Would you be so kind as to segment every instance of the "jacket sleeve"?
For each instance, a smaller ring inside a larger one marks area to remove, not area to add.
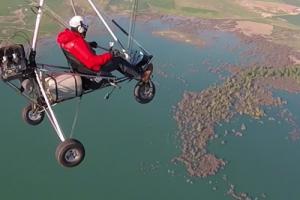
[[[95,55],[90,49],[87,43],[82,39],[77,39],[73,44],[72,50],[76,58],[80,61],[88,68],[94,71],[99,71],[104,64],[105,64],[112,59],[112,55],[110,53],[106,53],[101,55]]]

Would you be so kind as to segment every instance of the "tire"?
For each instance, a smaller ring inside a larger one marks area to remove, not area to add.
[[[154,84],[151,80],[147,83],[141,82],[141,81],[137,83],[134,89],[134,94],[136,101],[142,104],[146,104],[152,101],[155,95],[156,89]]]
[[[61,165],[64,167],[71,168],[79,165],[84,159],[85,155],[85,151],[84,147],[78,140],[72,139],[66,139],[66,140],[58,145],[56,151],[56,158],[60,165]]]
[[[35,126],[39,125],[44,119],[45,115],[45,113],[43,112],[34,113],[32,107],[32,105],[29,105],[23,109],[22,112],[22,117],[24,121],[30,125]]]

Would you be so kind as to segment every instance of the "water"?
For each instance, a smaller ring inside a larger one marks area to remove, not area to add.
[[[284,0],[284,2],[292,5],[299,6],[300,6],[300,1],[298,0]]]
[[[287,15],[285,16],[280,16],[280,18],[282,18],[286,20],[290,23],[297,26],[300,26],[300,15]],[[284,3],[290,4],[291,5],[300,6],[300,1],[298,0],[284,0]]]
[[[155,55],[156,74],[154,80],[157,86],[156,98],[151,104],[139,105],[133,98],[134,83],[124,84],[121,90],[114,93],[109,101],[103,99],[107,90],[101,90],[83,97],[79,119],[75,135],[85,146],[87,155],[83,164],[73,169],[64,169],[57,164],[54,155],[55,149],[59,142],[48,122],[36,127],[31,127],[22,122],[19,111],[28,103],[3,84],[0,85],[1,97],[0,114],[2,139],[0,141],[1,162],[0,169],[0,199],[41,199],[45,200],[70,199],[130,199],[134,200],[143,199],[232,199],[224,195],[229,185],[221,179],[225,173],[230,182],[236,186],[238,191],[248,192],[257,196],[266,193],[268,199],[297,199],[300,194],[296,187],[299,183],[300,177],[298,172],[299,158],[299,142],[293,143],[285,139],[291,128],[288,124],[265,120],[263,125],[257,121],[247,118],[237,118],[230,123],[216,129],[221,136],[225,129],[237,129],[243,121],[247,127],[246,136],[240,137],[226,136],[227,145],[223,145],[217,140],[208,146],[210,151],[229,161],[228,165],[215,176],[204,179],[190,178],[182,165],[177,166],[171,163],[172,158],[180,153],[178,146],[180,142],[176,136],[177,128],[172,116],[172,108],[181,98],[184,91],[200,91],[219,81],[216,74],[209,73],[208,67],[217,67],[223,63],[238,64],[242,62],[240,53],[248,48],[230,33],[204,32],[200,33],[208,45],[204,48],[199,48],[157,37],[151,36],[151,28],[155,29],[167,27],[154,21],[146,26],[138,24],[137,38]],[[67,134],[71,127],[77,101],[71,101],[55,107],[58,118]],[[39,60],[49,63],[66,65],[63,55],[52,41],[40,49]],[[300,112],[297,95],[283,95],[292,102],[291,108],[297,117]],[[166,72],[168,78],[158,75],[159,70]],[[94,35],[91,39],[99,40]],[[215,185],[218,191],[212,190]]]
[[[288,15],[287,16],[283,16],[279,17],[282,18],[286,20],[290,23],[297,26],[300,26],[300,15]]]

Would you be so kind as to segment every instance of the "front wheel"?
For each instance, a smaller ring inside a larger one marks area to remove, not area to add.
[[[22,117],[24,121],[30,125],[34,126],[38,125],[43,121],[45,114],[43,111],[34,110],[32,105],[29,105],[23,109],[22,112]]]
[[[155,87],[154,83],[150,80],[150,81],[146,83],[141,81],[137,83],[134,90],[134,94],[136,101],[142,104],[146,104],[152,101],[155,95],[156,90]]]
[[[57,160],[62,166],[70,168],[79,165],[84,159],[85,155],[85,151],[84,147],[78,140],[72,139],[66,139],[65,141],[59,144],[56,150],[56,158]]]

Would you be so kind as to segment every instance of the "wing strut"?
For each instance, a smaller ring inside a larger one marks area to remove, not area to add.
[[[42,10],[42,9],[44,5],[44,0],[40,0],[40,2],[38,8],[38,12],[37,16],[36,21],[34,32],[33,40],[32,45],[32,51],[36,52],[34,51],[36,51],[36,47],[38,36],[40,25],[41,20],[43,11]]]
[[[35,71],[36,79],[42,94],[46,104],[49,111],[49,115],[48,117],[61,141],[63,142],[65,141],[65,137],[61,128],[57,120],[53,110],[50,103],[43,86],[41,81],[40,76],[37,71],[36,69]],[[46,110],[45,111],[46,113]]]
[[[88,0],[89,3],[96,13],[97,15],[104,25],[114,40],[115,42],[119,43],[119,44],[124,52],[126,52],[126,51],[123,45],[113,32],[105,20],[100,12],[95,5],[92,0]]]
[[[133,36],[134,36],[136,20],[137,16],[138,4],[138,0],[134,0],[134,2],[132,8],[131,18],[130,23],[129,29],[128,42],[127,49],[128,47],[128,52],[131,52],[132,48]]]
[[[73,0],[69,0],[72,1],[70,3],[72,7],[75,17],[77,14],[74,2]]]
[[[52,125],[57,133],[58,136],[62,142],[65,141],[65,137],[61,128],[57,120],[55,115],[48,98],[46,94],[45,90],[41,81],[41,77],[36,68],[36,63],[35,59],[36,53],[36,45],[37,43],[40,26],[41,21],[43,13],[44,0],[40,0],[37,14],[35,27],[34,32],[32,45],[29,59],[31,67],[33,67],[37,83],[38,83],[41,92],[47,106],[47,108],[45,108],[45,112],[46,112]]]

